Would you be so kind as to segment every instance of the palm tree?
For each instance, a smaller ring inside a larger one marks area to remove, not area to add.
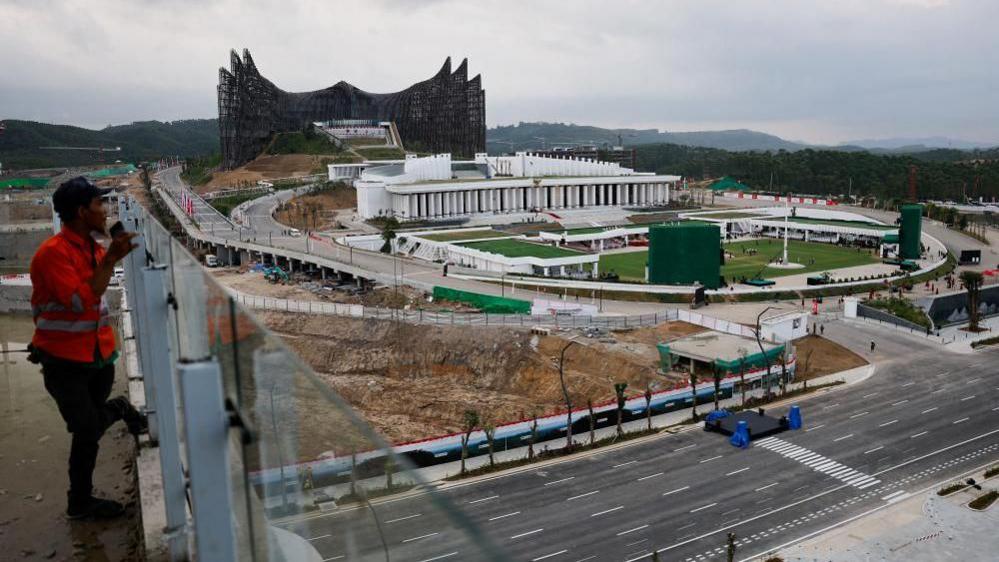
[[[983,274],[979,272],[966,270],[961,272],[960,279],[968,293],[969,331],[975,332],[979,331],[979,308],[980,289],[983,283]]]
[[[572,439],[572,419],[571,421],[572,405],[565,381],[564,374],[564,366],[565,354],[569,347],[576,343],[575,341],[569,341],[561,350],[559,365],[559,376],[566,407],[566,450],[571,451],[573,446]]]
[[[696,422],[698,418],[696,410],[697,400],[696,392],[697,378],[695,371],[692,364],[689,376],[689,380],[692,391],[692,419]]]
[[[587,398],[587,406],[589,414],[589,421],[590,443],[591,447],[594,443],[595,439],[595,420],[594,415],[592,398]]]
[[[463,474],[467,471],[465,462],[468,455],[468,445],[471,434],[479,424],[479,414],[474,410],[466,410],[464,413],[464,433],[461,438],[461,456],[460,473]]]
[[[620,383],[615,383],[614,387],[617,400],[617,410],[616,433],[618,437],[623,436],[622,425],[623,410],[625,402],[625,390],[627,387],[627,383],[622,382]]]
[[[487,422],[483,427],[483,431],[487,439],[488,447],[488,451],[490,466],[495,466],[494,457],[494,446],[495,426],[491,422]]]
[[[746,358],[748,353],[745,348],[739,347],[738,352],[740,357],[739,362],[739,370],[741,394],[742,407],[745,408],[746,396],[745,376]]]
[[[652,414],[651,407],[651,399],[652,395],[651,388],[647,387],[644,395],[646,402],[646,407],[647,427],[650,432],[652,429],[652,423],[651,418]]]
[[[720,384],[723,372],[716,363],[713,367],[713,374],[714,396],[714,409],[716,412],[719,408],[719,404]]]

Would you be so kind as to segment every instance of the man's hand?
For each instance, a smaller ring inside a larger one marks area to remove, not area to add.
[[[110,260],[112,264],[116,263],[125,257],[134,249],[139,246],[130,241],[139,234],[132,232],[122,232],[113,238],[107,251],[106,255],[106,259]]]

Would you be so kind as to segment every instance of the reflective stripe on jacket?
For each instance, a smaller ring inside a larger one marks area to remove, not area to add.
[[[96,360],[109,358],[115,350],[115,336],[110,323],[108,309],[103,298],[95,296],[88,283],[94,273],[95,266],[105,256],[105,249],[91,238],[84,239],[64,226],[61,232],[42,243],[31,261],[30,272],[33,287],[31,301],[36,329],[31,344],[53,357],[88,364]]]

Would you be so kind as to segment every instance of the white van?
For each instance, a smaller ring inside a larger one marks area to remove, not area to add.
[[[212,254],[207,254],[205,257],[205,262],[206,266],[211,268],[218,267],[219,264],[217,256]]]
[[[302,235],[301,231],[297,229],[291,228],[289,231],[290,236],[295,237],[301,237]]]

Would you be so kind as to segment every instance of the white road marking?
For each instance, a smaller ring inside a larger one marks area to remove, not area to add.
[[[729,476],[743,472],[748,471],[750,467],[744,467],[744,468],[733,471],[725,474],[725,476]]]
[[[692,448],[696,446],[696,444],[691,444],[676,449],[675,448],[673,452],[677,452]]]
[[[874,396],[878,394],[878,392],[874,392],[862,396],[862,398],[868,398]]]
[[[971,384],[980,380],[980,378],[972,378],[974,379],[967,380],[966,383],[967,384]]]
[[[517,512],[513,512],[506,514],[489,518],[488,521],[492,521],[501,519],[512,516],[518,515],[522,512],[518,511]]]
[[[531,562],[535,562],[556,556],[563,554],[568,552],[568,550],[564,549],[563,550],[535,558],[533,558]]]
[[[836,406],[840,405],[840,403],[833,403],[835,404],[828,405],[823,407],[823,409],[827,409],[832,408]]]
[[[326,535],[322,535],[307,539],[309,541],[313,541],[324,538],[332,536],[331,534],[324,534]]]
[[[631,529],[617,533],[616,536],[621,536],[627,534],[647,528],[650,525],[647,524]]]
[[[421,562],[431,562],[442,559],[451,557],[456,555],[459,553],[456,551],[454,552],[438,556],[420,561]]]
[[[416,514],[412,515],[399,518],[386,521],[385,523],[388,524],[396,522],[410,519],[421,516],[421,514]]]
[[[909,400],[907,399],[894,403],[890,405],[895,406],[896,406],[909,402]]]
[[[869,411],[866,411],[856,414],[850,416],[850,419],[852,419],[866,415],[870,412]]]
[[[660,476],[664,474],[664,472],[659,472],[654,474],[638,478],[637,481],[641,481],[652,478]]]
[[[814,426],[807,429],[806,428],[806,432],[811,432],[809,431],[815,430],[820,428],[825,427],[825,424],[819,424],[821,425]]]
[[[545,483],[544,486],[548,486],[574,479],[576,477],[572,476],[570,477],[569,477]]]
[[[866,450],[864,454],[869,454],[883,449],[885,447],[881,446],[879,446],[875,448],[867,451]]]
[[[879,423],[879,427],[885,427],[894,424],[898,422],[898,419],[896,419],[880,424]]]
[[[646,539],[643,539],[626,544],[625,547],[629,547],[632,546],[648,541],[647,537]]]
[[[774,440],[761,440],[758,444],[765,448],[804,465],[812,469],[844,482],[848,485],[859,486],[867,483],[868,479],[874,479],[867,475],[809,450],[774,437]],[[833,439],[839,441],[853,437],[853,433]],[[804,486],[793,491],[795,492],[808,487]]]
[[[567,499],[566,501],[570,501],[595,494],[599,492],[599,490],[595,490],[590,492],[589,492],[568,498]]]
[[[596,555],[593,555],[576,561],[574,562],[585,562],[592,559],[596,558]]]
[[[910,436],[910,438],[915,438],[919,437],[928,433],[928,431],[924,431]]]
[[[938,407],[935,407],[928,409],[921,412],[921,414],[924,414],[929,413],[938,409]]]
[[[698,512],[699,511],[710,508],[718,504],[717,503],[717,502],[706,505],[690,510],[690,513]]]
[[[777,485],[779,484],[779,482],[775,482],[756,489],[753,491],[759,492],[761,491]]]
[[[915,384],[915,382],[911,382],[907,383],[904,384],[900,386],[902,387],[907,387]]]
[[[438,535],[440,533],[438,532],[428,534],[424,535],[403,540],[402,542],[405,543],[411,542]]]
[[[889,501],[894,498],[896,498],[907,493],[903,490],[900,490],[881,498],[884,501]]]
[[[511,540],[538,533],[543,531],[545,529],[541,528],[515,535],[510,537]]]
[[[591,514],[591,517],[594,517],[613,512],[624,508],[623,504],[622,506],[617,506],[617,507]]]
[[[689,489],[689,486],[686,486],[679,488],[663,493],[662,495],[665,496],[680,492]]]
[[[713,457],[699,461],[701,464],[712,461],[717,459],[722,458],[723,455],[720,455]]]
[[[960,401],[966,401],[972,399],[973,399],[977,396],[974,395],[973,395],[960,399]]]
[[[474,504],[498,498],[500,496],[496,495],[494,495],[488,497],[470,501],[467,503],[471,504]]]
[[[322,559],[322,562],[330,562],[336,560],[344,559],[346,555],[339,555],[333,557]]]
[[[965,417],[965,418],[960,419],[953,422],[953,424],[957,424],[962,423],[969,420],[970,419],[969,417]]]
[[[614,465],[610,468],[617,468],[635,463],[638,461],[636,460],[632,460],[627,462],[615,465]]]

